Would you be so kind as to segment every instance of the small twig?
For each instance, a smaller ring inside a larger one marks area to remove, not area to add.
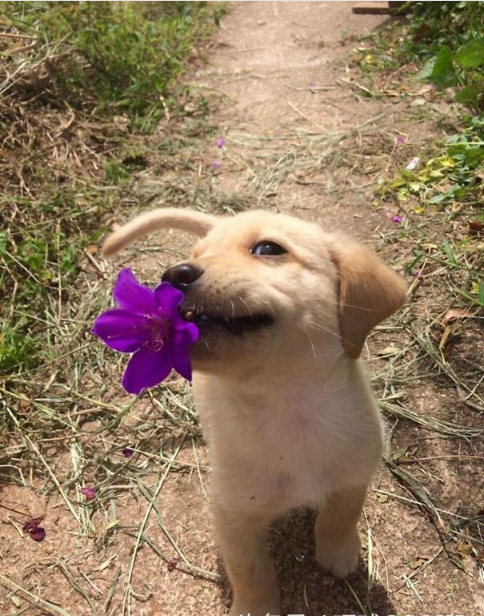
[[[37,37],[35,37],[23,34],[18,33],[14,33],[0,32],[0,37],[5,38],[11,38],[22,39],[26,40],[37,41]]]
[[[12,512],[26,517],[30,517],[30,514],[18,510],[3,504],[4,503],[0,502],[0,508],[2,508]]]
[[[308,116],[297,108],[292,102],[288,101],[288,105],[302,117],[312,124],[315,127],[323,133],[327,132],[328,131],[315,122]]]
[[[70,614],[60,607],[49,601],[43,599],[24,588],[20,586],[0,573],[0,580],[2,580],[6,583],[11,585],[17,590],[24,593],[32,599],[41,604],[50,610],[56,612],[62,616],[71,616]]]
[[[39,450],[36,444],[32,441],[28,435],[24,434],[23,433],[23,437],[27,442],[31,448],[36,454],[39,458],[54,482],[60,494],[77,523],[80,523],[80,519],[71,502],[68,498],[61,486],[56,476],[50,467],[47,463],[44,457]],[[7,408],[6,410],[16,425],[21,432],[21,427],[17,419],[13,413]]]
[[[125,591],[123,599],[122,610],[121,612],[124,616],[129,605],[129,599],[132,592],[132,581],[135,565],[143,534],[155,502],[163,486],[173,463],[178,455],[183,443],[183,440],[173,454],[166,466],[165,470],[158,483],[155,489],[152,500],[149,503],[141,524],[135,544],[133,548],[133,552],[128,572]]]

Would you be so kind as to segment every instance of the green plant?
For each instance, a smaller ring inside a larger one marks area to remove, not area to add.
[[[484,174],[484,118],[475,116],[467,118],[467,127],[460,133],[453,134],[443,142],[435,144],[433,154],[416,171],[403,170],[392,180],[384,185],[381,192],[382,197],[392,193],[396,195],[400,202],[404,203],[414,197],[414,211],[418,214],[423,213],[426,206],[433,204],[451,204],[457,201],[472,204],[479,203],[484,196],[482,178]]]
[[[484,5],[479,2],[412,2],[408,4],[411,17],[408,36],[403,48],[405,53],[420,60],[428,58],[420,77],[442,88],[453,87],[457,89],[456,100],[466,105],[476,113],[484,108],[484,77],[481,70],[484,65]]]
[[[48,99],[61,96],[75,108],[95,108],[104,113],[118,114],[125,113],[146,128],[146,118],[150,118],[149,129],[165,112],[166,99],[170,100],[174,93],[175,80],[185,68],[187,59],[194,54],[193,45],[213,22],[213,12],[208,10],[206,2],[124,2],[4,2],[0,8],[1,17],[18,31],[33,38],[35,42],[29,54],[34,81],[31,86],[42,88],[44,96]]]
[[[2,185],[0,192],[0,379],[34,369],[49,359],[55,345],[57,333],[63,330],[70,299],[76,294],[78,276],[88,262],[99,274],[99,267],[89,250],[104,231],[103,225],[115,202],[121,198],[133,173],[147,167],[146,152],[151,148],[150,137],[129,138],[133,132],[152,132],[165,112],[172,116],[181,113],[189,91],[178,79],[197,55],[197,45],[208,32],[220,9],[214,9],[205,2],[5,2],[0,5],[2,27],[8,35],[0,39],[0,69],[3,73],[0,102],[0,125]],[[18,40],[29,42],[19,46]]]

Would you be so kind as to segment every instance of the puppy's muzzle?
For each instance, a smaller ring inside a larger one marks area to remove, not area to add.
[[[216,295],[217,301],[214,305],[214,292],[200,287],[195,288],[194,283],[200,279],[205,270],[191,262],[186,262],[171,267],[165,271],[162,277],[162,282],[169,282],[172,286],[186,294],[186,298],[181,307],[180,312],[183,318],[188,321],[195,322],[205,333],[213,328],[218,329],[222,328],[233,335],[241,335],[273,324],[274,320],[269,314],[255,310],[251,311],[246,302],[243,302],[244,312],[238,315],[235,308],[234,300],[227,300],[220,302],[220,295]]]
[[[203,269],[191,263],[182,263],[171,267],[165,271],[162,277],[162,281],[171,283],[173,287],[186,293],[191,285],[201,277],[203,273]]]

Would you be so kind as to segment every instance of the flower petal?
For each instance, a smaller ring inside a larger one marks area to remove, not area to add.
[[[39,526],[38,526],[28,532],[30,536],[35,542],[40,542],[44,540],[46,533],[44,528]]]
[[[27,521],[23,526],[23,531],[29,533],[37,527],[43,519],[43,516],[41,516],[37,518],[33,518]]]
[[[119,272],[113,291],[113,297],[121,308],[140,315],[153,314],[157,311],[154,297],[154,292],[149,288],[140,284],[131,270],[127,268]]]
[[[148,339],[149,335],[146,318],[138,314],[134,314],[124,309],[113,309],[107,311],[99,316],[96,320],[92,329],[92,333],[100,337],[107,346],[121,352],[131,353],[139,349],[142,344]]]
[[[128,364],[122,382],[123,386],[128,393],[139,395],[145,389],[157,385],[169,375],[172,369],[173,365],[170,345],[165,345],[161,351],[151,351],[143,347],[133,355]]]
[[[173,320],[172,325],[172,333],[171,337],[174,348],[178,348],[180,346],[193,344],[199,339],[200,334],[198,326],[194,323],[185,321],[182,317],[178,315],[178,318]]]
[[[176,346],[172,352],[173,362],[173,367],[180,375],[186,379],[191,382],[192,378],[192,370],[188,346]]]
[[[94,489],[94,488],[88,486],[80,489],[80,492],[85,496],[86,500],[87,501],[91,501],[95,499],[96,497],[96,493]]]
[[[163,312],[167,316],[170,321],[179,315],[178,309],[184,298],[184,293],[181,291],[175,288],[168,282],[163,282],[155,289],[154,294],[155,300],[158,310]]]

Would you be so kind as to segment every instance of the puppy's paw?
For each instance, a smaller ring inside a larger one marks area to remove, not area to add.
[[[325,539],[318,542],[316,556],[318,563],[323,570],[328,571],[338,578],[344,578],[356,570],[358,565],[359,554],[361,549],[361,540],[356,529],[342,539],[337,540]]]

